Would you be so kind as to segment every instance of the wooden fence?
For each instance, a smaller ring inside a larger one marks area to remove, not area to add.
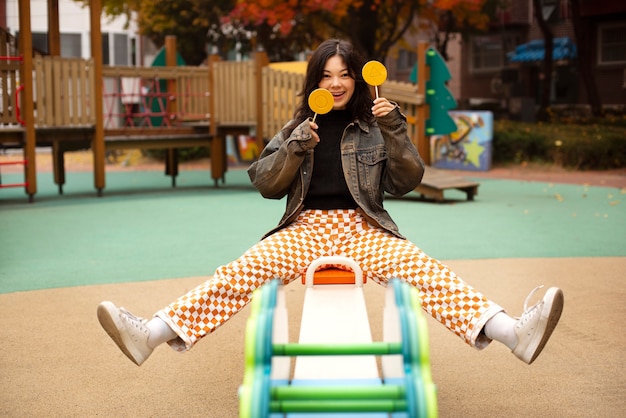
[[[92,61],[78,58],[66,58],[46,56],[37,56],[34,60],[34,82],[35,124],[39,127],[77,127],[94,126],[96,117],[94,111],[93,100],[95,87],[93,65]]]
[[[173,149],[197,143],[213,147],[212,155],[226,155],[222,137],[227,134],[256,133],[259,148],[290,120],[299,101],[304,75],[267,66],[267,57],[257,57],[253,60],[240,62],[221,61],[213,57],[205,67],[133,67],[110,66],[102,68],[102,79],[96,81],[94,65],[90,59],[36,56],[33,61],[33,112],[37,144],[52,145],[56,160],[62,165],[64,151],[87,146],[103,149],[131,147],[149,148],[157,145],[161,148]],[[19,57],[0,56],[0,145],[22,139],[22,125],[19,119],[19,75],[21,67]],[[411,136],[417,144],[417,116],[424,99],[417,94],[417,87],[409,83],[386,81],[379,89],[380,94],[398,103],[407,117]],[[223,178],[226,163],[215,160],[211,163],[213,179]],[[98,118],[102,118],[105,145],[92,138]],[[95,99],[98,87],[102,93],[102,115],[97,115]],[[64,180],[63,169],[56,167],[55,180],[60,188]],[[96,183],[104,184],[103,173],[96,176]],[[0,40],[0,46],[5,45],[4,54],[15,53],[6,49],[6,40]],[[97,166],[105,167],[100,157]],[[70,136],[76,141],[72,146]],[[34,170],[28,175],[34,177]]]
[[[214,86],[214,120],[217,125],[232,126],[247,126],[254,127],[257,123],[257,95],[260,94],[256,86],[255,67],[254,60],[237,62],[227,61],[217,61],[212,63],[211,69]]]
[[[298,95],[301,91],[305,75],[301,74],[274,69],[270,67],[263,67],[262,99],[262,104],[265,110],[263,113],[266,136],[271,138],[271,136],[279,131],[293,116],[294,111],[300,99]]]
[[[102,90],[103,94],[104,124],[105,129],[113,129],[123,127],[138,127],[145,128],[168,127],[191,121],[207,121],[210,116],[210,102],[209,73],[207,67],[133,67],[109,66],[103,68]]]
[[[15,51],[14,38],[0,27],[0,125],[4,125],[8,126],[15,125],[19,125],[18,105],[19,73],[21,62]]]
[[[407,118],[408,128],[408,134],[416,145],[418,141],[418,123],[417,125],[419,107],[424,104],[424,97],[418,94],[416,85],[407,82],[387,81],[379,87],[379,94],[397,103]]]
[[[263,68],[262,102],[265,109],[263,113],[266,132],[270,136],[280,130],[286,122],[292,118],[295,108],[301,99],[300,94],[304,78],[303,74],[289,72],[268,67]],[[424,98],[418,94],[416,85],[407,82],[387,81],[379,87],[379,95],[397,103],[407,118],[410,138],[417,144],[417,115],[419,106],[424,103]]]
[[[257,103],[261,103],[265,137],[271,137],[291,118],[298,101],[304,75],[263,66],[261,86],[257,87],[254,61],[235,62],[217,61],[209,67],[104,67],[102,85],[105,128],[136,127],[166,127],[189,121],[211,121],[218,125],[255,127],[257,123]],[[88,59],[38,56],[34,60],[34,82],[35,122],[37,127],[75,127],[94,126],[96,117],[93,102],[95,84],[92,60]],[[1,114],[0,125],[18,124],[16,109],[20,59],[0,59],[1,83]],[[414,125],[418,108],[423,102],[414,84],[387,80],[379,89],[381,95],[400,104],[410,123]],[[257,95],[261,95],[261,101],[257,101]]]

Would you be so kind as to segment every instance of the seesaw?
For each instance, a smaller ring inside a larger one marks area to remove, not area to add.
[[[437,416],[436,387],[431,378],[427,328],[417,289],[397,279],[390,280],[386,293],[386,303],[383,315],[383,342],[372,342],[362,289],[363,277],[359,266],[352,260],[342,257],[326,257],[317,260],[310,265],[303,280],[306,286],[299,343],[288,343],[287,318],[284,289],[277,279],[254,291],[245,336],[245,368],[243,382],[239,389],[240,407],[240,418],[367,417],[382,417],[405,418]],[[320,266],[343,264],[351,268],[353,273],[335,269],[316,271]],[[379,374],[375,356],[381,357],[382,378]],[[291,358],[296,361],[292,373]]]

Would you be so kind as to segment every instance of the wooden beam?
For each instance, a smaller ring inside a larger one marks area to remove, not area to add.
[[[166,67],[177,67],[177,53],[176,36],[172,35],[167,35],[165,38],[165,63]],[[177,79],[167,79],[167,92],[168,94],[166,107],[170,115],[177,115]],[[174,124],[178,121],[168,121]]]
[[[431,165],[430,150],[430,139],[426,134],[425,129],[426,121],[429,117],[429,107],[425,103],[417,107],[416,136],[416,146],[425,164]],[[428,44],[425,42],[418,42],[417,61],[417,70],[418,74],[417,87],[417,95],[426,98],[426,82],[429,78],[429,74],[427,74],[428,68],[426,64],[426,52],[428,48]]]
[[[59,19],[59,4],[58,0],[47,0],[48,10],[48,51],[49,55],[54,56],[60,56],[61,54],[60,26]]]
[[[207,65],[208,69],[209,85],[208,83],[210,96],[209,105],[209,134],[216,136],[217,134],[217,126],[218,122],[215,117],[216,107],[216,94],[215,94],[217,82],[215,73],[214,68],[216,63],[220,61],[220,57],[215,54],[211,54],[208,58]]]
[[[267,134],[272,135],[275,133],[269,133],[265,132],[264,120],[263,116],[265,111],[271,111],[263,106],[263,78],[262,74],[263,68],[269,64],[269,59],[266,52],[260,51],[255,53],[254,57],[255,59],[256,96],[256,140],[259,151],[260,154],[264,147],[264,136]]]
[[[93,105],[95,116],[94,136],[93,138],[92,149],[94,157],[94,184],[100,196],[105,186],[105,155],[104,132],[103,109],[102,73],[103,63],[101,25],[101,15],[102,9],[101,0],[92,0],[90,3],[90,34],[91,52],[94,68],[94,76],[95,84],[93,87]]]
[[[36,157],[35,153],[36,141],[36,135],[34,123],[33,82],[33,60],[30,0],[19,0],[19,45],[20,53],[23,59],[20,76],[22,91],[22,95],[21,112],[24,123],[24,136],[25,140],[24,151],[24,158],[27,162],[25,169],[26,184],[26,191],[31,201],[37,191],[36,168]]]

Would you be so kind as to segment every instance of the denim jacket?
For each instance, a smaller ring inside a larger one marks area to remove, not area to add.
[[[362,214],[371,223],[384,229],[398,237],[403,238],[397,226],[383,206],[384,194],[388,193],[397,196],[403,195],[413,190],[420,184],[424,171],[424,164],[417,150],[407,134],[407,125],[405,117],[397,106],[392,112],[370,124],[358,119],[347,126],[341,140],[341,158],[344,175],[349,189]],[[248,174],[253,184],[265,198],[280,199],[287,195],[286,210],[277,227],[268,232],[264,238],[293,222],[303,208],[304,199],[311,181],[313,164],[315,141],[311,135],[309,121],[304,121],[289,134],[284,128],[272,138],[259,157],[248,169]]]

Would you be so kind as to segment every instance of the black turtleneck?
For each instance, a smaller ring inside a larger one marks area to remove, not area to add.
[[[311,183],[303,205],[308,209],[322,209],[326,210],[337,209],[353,209],[357,206],[350,193],[342,169],[340,144],[345,129],[352,120],[350,113],[346,110],[334,110],[324,115],[318,115],[315,120],[319,127],[317,132],[321,140],[314,149],[314,163]]]

